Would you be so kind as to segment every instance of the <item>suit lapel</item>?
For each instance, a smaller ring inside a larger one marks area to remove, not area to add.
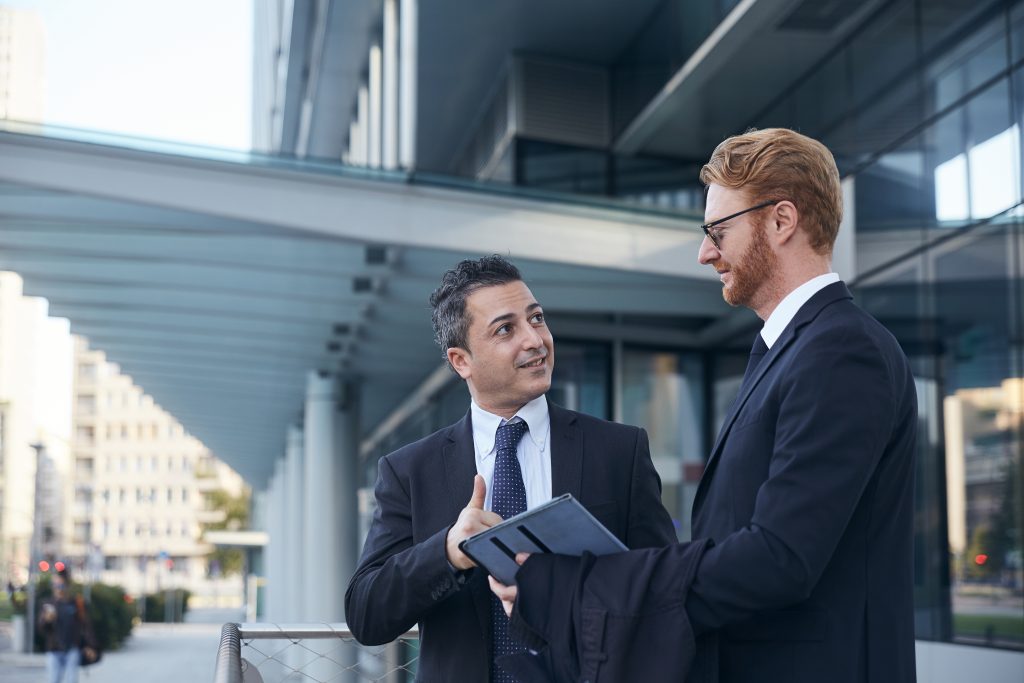
[[[552,497],[570,492],[576,499],[580,499],[583,465],[583,442],[575,413],[560,407],[549,402],[552,487]]]
[[[474,478],[476,474],[476,461],[470,413],[467,414],[450,428],[448,436],[449,441],[444,448],[444,461],[448,485],[450,518],[454,520],[466,505],[472,495]]]
[[[767,353],[748,382],[741,387],[741,392],[737,397],[718,434],[696,492],[691,516],[695,518],[702,502],[728,433],[754,390],[770,370],[774,363],[796,339],[801,329],[812,321],[828,305],[842,299],[851,299],[852,295],[842,281],[827,286],[820,290],[800,308],[793,319]]]
[[[456,519],[471,497],[473,488],[473,480],[477,472],[476,467],[475,447],[472,430],[471,413],[467,412],[466,416],[450,428],[448,436],[449,441],[444,448],[444,461],[449,493],[448,502],[451,520]],[[482,632],[489,634],[485,642],[490,643],[490,594],[486,579],[481,580],[483,573],[475,570],[467,581]]]

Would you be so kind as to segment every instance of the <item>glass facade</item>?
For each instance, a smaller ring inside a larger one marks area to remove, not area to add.
[[[704,437],[704,361],[699,353],[668,350],[625,349],[623,354],[622,371],[622,421],[628,424],[643,425],[648,431],[651,455],[662,481],[662,500],[673,519],[679,540],[690,540],[689,513],[703,469],[708,446]]]
[[[791,88],[748,122],[753,127],[787,126],[821,139],[835,152],[842,175],[853,190],[850,212],[857,235],[857,277],[850,283],[857,301],[894,333],[911,361],[918,389],[920,429],[916,487],[915,591],[917,638],[1024,650],[1024,471],[1024,231],[1021,127],[1024,123],[1024,2],[895,1],[885,4]],[[557,402],[606,418],[612,415],[648,429],[653,457],[664,484],[663,500],[684,540],[688,538],[692,497],[710,446],[739,385],[757,324],[708,347],[648,348],[559,341],[554,396]],[[519,147],[520,182],[588,193],[620,194],[668,207],[702,209],[694,162],[628,159],[525,143]],[[680,58],[657,58],[659,39],[638,40],[624,58],[622,77],[634,89],[663,84]],[[460,383],[453,384],[459,410],[444,415],[438,426],[460,416],[467,402]],[[672,33],[672,3],[663,3],[666,20],[648,30]],[[617,125],[632,112],[625,100],[615,120]],[[718,18],[729,2],[707,10]]]
[[[918,638],[1017,649],[1024,649],[1024,572],[1021,561],[1024,364],[1022,293],[1024,241],[1020,218],[1022,149],[1019,130],[1024,113],[1021,38],[1024,27],[1024,4],[1017,2],[911,2],[891,2],[750,125],[789,125],[821,139],[835,152],[842,173],[854,187],[853,215],[857,237],[858,276],[852,284],[856,300],[895,334],[911,361],[917,382],[920,411],[915,552],[917,631]]]

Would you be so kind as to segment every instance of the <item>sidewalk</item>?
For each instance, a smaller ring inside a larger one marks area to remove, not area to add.
[[[81,671],[80,683],[131,683],[135,682],[168,683],[184,681],[199,683],[212,682],[222,623],[218,619],[239,621],[240,615],[225,613],[193,615],[196,620],[210,623],[160,624],[141,624],[134,629],[131,637],[119,651],[106,653],[98,665]],[[45,655],[29,655],[11,652],[9,630],[9,624],[0,624],[0,680],[4,683],[42,683],[45,679]]]

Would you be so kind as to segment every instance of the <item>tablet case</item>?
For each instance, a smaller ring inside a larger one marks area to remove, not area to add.
[[[517,566],[514,555],[521,552],[534,553],[544,552],[579,556],[586,551],[598,556],[629,550],[570,494],[566,493],[543,504],[506,520],[461,542],[459,548],[477,564],[505,585],[514,585]]]

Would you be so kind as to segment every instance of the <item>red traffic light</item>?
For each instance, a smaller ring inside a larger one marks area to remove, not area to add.
[[[45,572],[49,572],[50,566],[48,562],[44,560],[40,560],[38,564],[40,571]]]
[[[59,572],[63,572],[65,569],[65,565],[62,561],[58,561],[54,563],[54,567],[55,571]]]
[[[980,566],[985,564],[988,559],[988,555],[984,554],[978,554],[974,559],[975,563]]]

